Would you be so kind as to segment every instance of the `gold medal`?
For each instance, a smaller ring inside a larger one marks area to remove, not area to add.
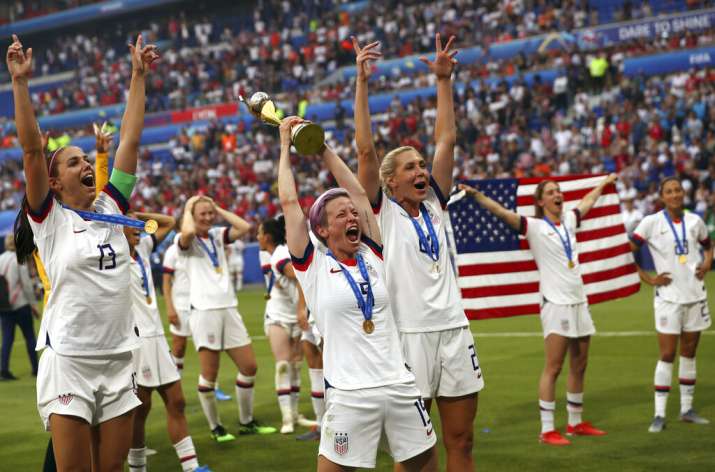
[[[264,294],[264,298],[265,300],[269,300],[271,299],[271,295],[269,293],[265,293],[267,294]]]
[[[571,260],[569,260],[568,263],[568,267],[569,269],[573,269],[575,267],[575,263]]]
[[[366,333],[369,334],[373,333],[375,328],[373,323],[372,320],[365,320],[363,323],[363,328]]]
[[[156,220],[150,219],[145,222],[144,227],[144,231],[148,234],[153,234],[157,231],[158,227],[158,224]]]
[[[215,267],[215,270],[217,274],[222,274],[222,268],[220,266],[216,266],[218,267]]]
[[[147,296],[146,299],[147,304],[150,305],[151,305],[152,301],[152,297],[151,296]]]
[[[678,260],[680,264],[686,264],[687,262],[687,256],[683,254],[679,256]]]

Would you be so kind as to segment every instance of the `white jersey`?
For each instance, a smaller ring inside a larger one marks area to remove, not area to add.
[[[0,275],[4,276],[6,280],[9,292],[9,300],[12,311],[17,310],[27,305],[35,305],[37,301],[31,279],[28,271],[27,264],[18,265],[16,253],[13,251],[6,251],[0,255]]]
[[[180,256],[180,251],[178,245],[178,234],[173,244],[165,251],[163,262],[163,272],[172,275],[173,278],[171,288],[172,301],[176,310],[182,311],[186,311],[190,310],[189,288],[189,281],[185,266],[186,259]]]
[[[685,212],[684,217],[686,232],[686,238],[684,247],[686,251],[686,263],[681,264],[676,253],[676,241],[672,230],[662,211],[657,213],[646,216],[637,227],[632,237],[635,242],[639,244],[647,243],[654,262],[657,273],[670,273],[673,282],[665,286],[657,287],[656,294],[662,299],[672,303],[686,304],[703,300],[707,297],[704,282],[696,278],[695,272],[702,259],[699,249],[700,244],[707,248],[711,244],[705,224],[699,216],[693,213]],[[673,221],[673,225],[677,233],[682,242],[682,229],[681,222]]]
[[[522,232],[527,238],[539,272],[540,288],[540,293],[545,300],[557,305],[571,305],[587,302],[585,290],[581,275],[576,237],[576,230],[580,225],[580,215],[578,210],[566,211],[563,217],[563,221],[556,225],[556,231],[543,219],[522,217]],[[561,238],[566,238],[567,232],[573,253],[571,258],[576,267],[569,268],[566,253]]]
[[[127,305],[130,298],[130,262],[129,247],[121,226],[95,221],[85,221],[76,212],[65,208],[49,194],[38,213],[32,212],[28,214],[40,258],[46,270],[52,289],[48,298],[38,337],[37,350],[50,345],[54,351],[62,355],[91,356],[122,353],[135,349],[139,344],[139,338],[135,332],[134,319]],[[128,209],[126,199],[110,182],[97,197],[94,204],[96,212],[106,214],[122,214]]]
[[[270,297],[266,304],[266,313],[271,319],[281,321],[287,323],[297,323],[297,306],[299,297],[297,281],[286,276],[283,271],[286,265],[291,263],[289,250],[286,245],[278,245],[270,257],[270,271],[268,274],[268,286],[270,290]]]
[[[141,237],[135,249],[135,255],[130,264],[131,275],[130,287],[132,312],[133,312],[140,337],[164,336],[163,324],[160,317],[150,262],[151,253],[155,247],[155,237]]]
[[[637,209],[630,210],[632,211],[623,210],[622,214],[627,234],[630,235],[632,234],[640,222],[643,218],[643,214]]]
[[[359,252],[365,262],[374,296],[372,317],[374,332],[368,335],[363,329],[364,316],[358,305],[354,293],[341,270],[346,267],[359,287],[367,287],[355,260],[345,261],[342,265],[322,251],[315,250],[313,244],[309,244],[301,258],[292,257],[293,266],[320,333],[324,336],[323,356],[325,380],[329,385],[342,390],[354,390],[414,381],[414,375],[406,369],[390,304],[390,299],[385,279],[385,270],[380,248],[370,241],[370,247],[362,243]]]
[[[429,254],[421,248],[419,238],[412,222],[413,218],[398,204],[380,191],[378,205],[374,208],[385,246],[384,250],[388,288],[391,295],[392,307],[398,327],[401,332],[422,332],[441,331],[468,325],[461,299],[461,294],[451,262],[445,227],[444,209],[446,204],[433,179],[424,204],[432,222],[439,244],[439,257],[436,263],[438,270],[434,270],[434,263]],[[413,219],[418,223],[429,241],[429,233],[424,220],[421,215]]]
[[[227,260],[224,248],[228,238],[229,229],[222,227],[210,228],[207,238],[200,238],[197,234],[188,249],[181,248],[180,254],[184,260],[189,282],[190,304],[192,309],[209,310],[233,307],[237,307],[237,299],[229,274]],[[216,254],[218,266],[214,266],[212,260],[207,251]]]
[[[245,244],[242,240],[238,239],[230,244],[226,245],[227,257],[230,270],[239,272],[243,270],[244,266],[244,261],[243,252],[245,248]]]

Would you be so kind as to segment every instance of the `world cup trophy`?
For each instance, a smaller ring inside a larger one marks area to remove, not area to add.
[[[291,131],[291,140],[297,152],[301,155],[312,155],[317,154],[324,144],[325,134],[321,126],[310,122],[305,122],[294,126]],[[264,123],[274,126],[280,126],[282,121],[276,111],[275,106],[269,95],[264,92],[256,92],[247,100],[242,96],[238,97],[248,108],[253,115]]]

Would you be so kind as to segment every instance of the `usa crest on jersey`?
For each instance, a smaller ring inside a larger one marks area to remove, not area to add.
[[[334,449],[336,453],[340,455],[344,455],[348,452],[349,446],[349,442],[348,433],[337,433],[336,431],[334,441]]]

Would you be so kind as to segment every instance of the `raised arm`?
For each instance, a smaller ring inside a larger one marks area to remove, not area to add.
[[[613,184],[618,178],[617,174],[612,173],[605,178],[579,202],[576,208],[579,210],[581,218],[585,217],[592,207],[593,207],[607,185]]]
[[[460,184],[459,188],[475,199],[479,205],[507,223],[510,227],[517,231],[521,231],[521,216],[515,212],[509,210],[503,207],[502,205],[485,195],[480,191],[466,184]]]
[[[112,133],[105,132],[105,123],[101,127],[94,123],[93,124],[93,128],[96,139],[95,175],[95,185],[96,193],[99,194],[105,187],[109,180],[109,150],[113,136]]]
[[[218,206],[214,201],[214,210],[230,225],[228,237],[229,241],[233,242],[245,234],[251,229],[252,225],[239,216]]]
[[[151,63],[159,57],[155,45],[144,46],[141,33],[137,38],[135,45],[129,45],[131,55],[132,73],[127,102],[120,129],[120,140],[115,157],[114,168],[131,175],[135,175],[141,136],[144,124],[145,104],[146,99],[145,92],[145,78],[150,68]]]
[[[9,46],[6,57],[6,61],[9,73],[12,79],[12,84],[15,113],[15,122],[18,136],[23,152],[23,162],[26,181],[26,192],[29,205],[32,210],[39,210],[49,191],[49,177],[43,149],[42,139],[30,98],[28,81],[32,70],[32,47],[23,52],[23,47],[17,36],[13,34],[13,43]]]
[[[456,128],[453,98],[453,90],[451,76],[457,63],[455,56],[459,51],[450,49],[455,38],[454,36],[450,37],[446,45],[442,49],[441,36],[437,33],[435,39],[436,53],[434,63],[424,56],[419,59],[428,66],[437,79],[437,113],[435,127],[435,153],[432,168],[432,175],[443,195],[447,195],[451,192],[454,160],[454,149],[456,142]]]
[[[146,221],[152,219],[158,223],[158,228],[154,235],[157,245],[163,241],[167,235],[176,225],[176,221],[174,217],[157,213],[136,212],[135,215],[139,220]]]
[[[283,120],[280,129],[281,151],[278,172],[278,185],[279,197],[285,220],[287,245],[291,254],[297,257],[302,257],[310,241],[306,219],[299,202],[295,181],[290,162],[291,130],[292,126],[301,122],[299,117],[288,117]]]
[[[380,191],[380,183],[379,172],[380,162],[375,149],[372,133],[368,96],[368,82],[371,71],[370,61],[379,59],[382,54],[374,49],[379,46],[379,42],[373,42],[361,48],[358,43],[356,37],[351,37],[356,56],[356,86],[354,110],[355,139],[356,143],[358,163],[358,178],[368,197],[371,202],[376,202]]]
[[[189,248],[196,235],[196,231],[195,222],[193,216],[193,209],[195,204],[199,197],[197,196],[192,196],[186,203],[184,209],[182,218],[181,231],[179,241],[179,247],[185,250]]]
[[[353,173],[343,161],[329,146],[325,145],[322,154],[325,163],[328,169],[335,178],[339,186],[345,189],[349,194],[358,211],[362,230],[369,238],[378,244],[382,244],[380,231],[369,201],[368,195],[363,187]]]

